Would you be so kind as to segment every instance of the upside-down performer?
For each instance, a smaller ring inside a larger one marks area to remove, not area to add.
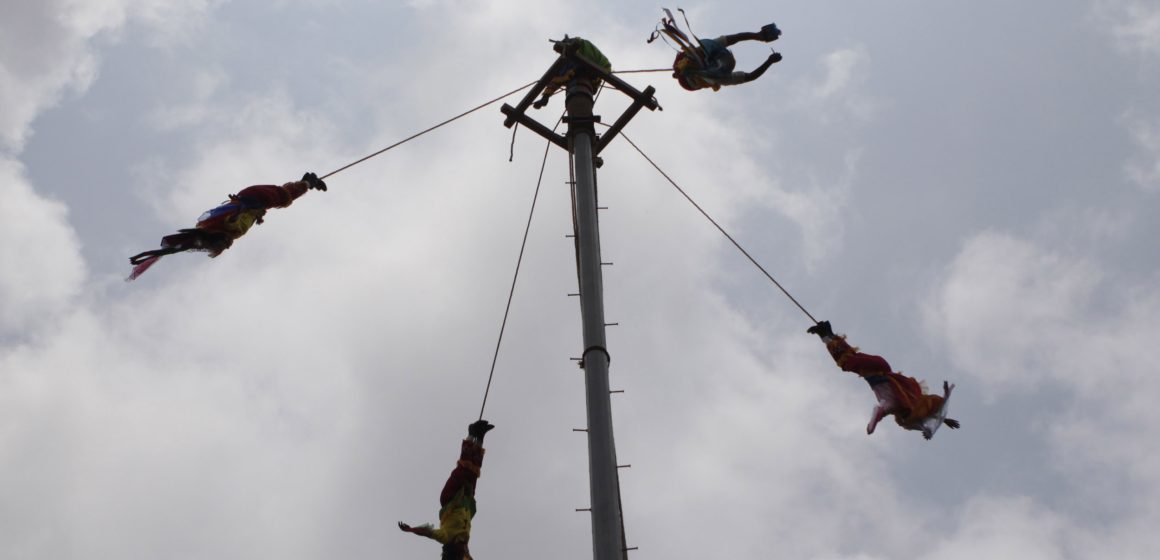
[[[678,50],[673,66],[673,76],[684,89],[691,91],[708,88],[718,91],[720,87],[747,83],[760,77],[773,64],[783,59],[780,53],[772,52],[763,63],[751,72],[735,71],[736,59],[728,47],[745,40],[772,42],[780,38],[781,32],[773,22],[764,26],[757,32],[744,32],[721,36],[714,39],[702,39],[695,36],[691,31],[687,34],[679,29],[670,11],[665,9],[666,15],[648,40],[649,44],[659,37],[665,36],[672,40]]]
[[[841,370],[854,373],[865,379],[874,392],[877,402],[866,430],[871,435],[880,421],[888,415],[894,415],[896,423],[904,429],[920,431],[928,441],[943,423],[952,429],[961,427],[958,421],[946,417],[949,399],[954,385],[944,381],[943,386],[944,392],[942,396],[925,393],[923,385],[914,378],[894,372],[883,357],[861,353],[847,343],[844,336],[835,336],[829,321],[821,321],[806,331],[818,335],[826,345],[827,349]]]
[[[475,490],[485,449],[482,446],[484,435],[495,427],[483,419],[468,425],[468,437],[462,441],[460,456],[440,495],[439,527],[435,528],[430,523],[414,527],[402,522],[397,523],[401,530],[435,540],[443,545],[441,560],[471,560],[468,546],[472,519],[476,512]]]
[[[134,280],[146,271],[163,256],[186,251],[207,252],[209,257],[216,257],[231,246],[234,241],[247,233],[254,224],[261,224],[268,208],[285,208],[309,189],[327,191],[327,185],[313,173],[306,173],[301,180],[287,183],[283,185],[257,185],[248,187],[235,194],[230,194],[228,200],[201,215],[194,228],[180,230],[176,233],[163,237],[160,249],[142,252],[130,258],[130,262],[134,267],[127,280]]]

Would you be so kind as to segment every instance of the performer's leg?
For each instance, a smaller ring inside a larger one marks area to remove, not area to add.
[[[781,31],[777,28],[776,24],[771,23],[764,26],[757,32],[744,32],[723,36],[726,47],[741,41],[751,40],[765,42],[771,42],[776,40],[780,37]]]
[[[872,389],[876,397],[877,403],[873,411],[871,420],[867,427],[867,433],[872,434],[880,421],[886,416],[894,413],[898,405],[896,396],[894,394],[890,384],[884,376],[871,376],[866,378]]]
[[[183,251],[188,250],[209,252],[211,257],[215,257],[232,245],[233,237],[227,233],[219,231],[196,228],[181,229],[178,233],[167,236],[162,239],[162,247],[179,249]]]
[[[881,356],[865,354],[860,352],[844,355],[840,365],[843,370],[866,376],[877,374],[885,374],[892,371],[891,367],[887,361]]]
[[[446,506],[460,489],[466,489],[473,497],[475,484],[479,477],[484,449],[470,440],[464,440],[461,445],[461,454],[456,466],[451,473],[440,495],[441,506]]]
[[[762,35],[758,32],[742,32],[740,33],[730,34],[722,37],[725,46],[730,46],[741,41],[752,40],[757,41],[762,40]]]
[[[130,257],[130,263],[133,265],[138,265],[149,258],[163,256],[180,252],[186,250],[182,248],[163,248],[155,250],[146,251]]]

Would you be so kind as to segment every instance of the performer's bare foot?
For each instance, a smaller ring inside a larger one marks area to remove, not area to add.
[[[874,433],[877,425],[886,415],[886,409],[880,404],[873,409],[871,420],[867,427],[867,434],[869,435]]]

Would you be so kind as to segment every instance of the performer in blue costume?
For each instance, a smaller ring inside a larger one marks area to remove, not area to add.
[[[666,16],[650,38],[649,43],[662,35],[669,37],[680,48],[673,64],[673,76],[684,89],[692,91],[707,88],[717,91],[723,86],[743,84],[759,78],[773,64],[783,59],[780,53],[772,52],[763,63],[751,72],[737,71],[735,57],[728,47],[742,41],[772,42],[780,38],[781,32],[774,23],[763,26],[758,32],[745,32],[725,35],[712,39],[700,39],[679,29],[670,11],[665,9]]]

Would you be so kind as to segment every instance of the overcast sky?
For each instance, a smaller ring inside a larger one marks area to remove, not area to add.
[[[601,219],[609,341],[618,452],[630,558],[976,559],[1151,559],[1160,555],[1160,372],[1154,357],[1160,327],[1160,5],[1151,0],[821,2],[711,2],[684,4],[696,33],[710,37],[778,22],[784,59],[757,82],[716,92],[685,92],[666,73],[629,75],[637,86],[654,85],[663,110],[638,114],[626,132],[717,219],[818,318],[828,319],[853,343],[937,388],[944,379],[958,384],[951,412],[964,426],[928,441],[887,421],[872,437],[864,432],[874,398],[863,382],[835,367],[803,315],[622,140],[607,148],[600,173]],[[242,187],[325,173],[542,75],[555,56],[546,39],[578,34],[596,42],[618,70],[667,67],[673,51],[646,40],[662,13],[647,3],[276,0],[0,0],[0,559],[328,559],[437,558],[438,544],[397,531],[395,521],[436,521],[438,494],[469,422],[477,417],[545,141],[521,130],[509,164],[510,133],[495,105],[332,177],[326,193],[310,192],[213,260],[197,253],[168,257],[132,284],[127,261]],[[590,558],[586,450],[582,373],[571,360],[581,349],[565,158],[553,147],[485,416],[499,426],[489,437],[471,549],[479,559]],[[769,52],[764,43],[733,47],[741,69],[756,67]],[[610,123],[629,102],[607,90],[595,108]],[[563,109],[558,97],[535,116],[550,125]]]

